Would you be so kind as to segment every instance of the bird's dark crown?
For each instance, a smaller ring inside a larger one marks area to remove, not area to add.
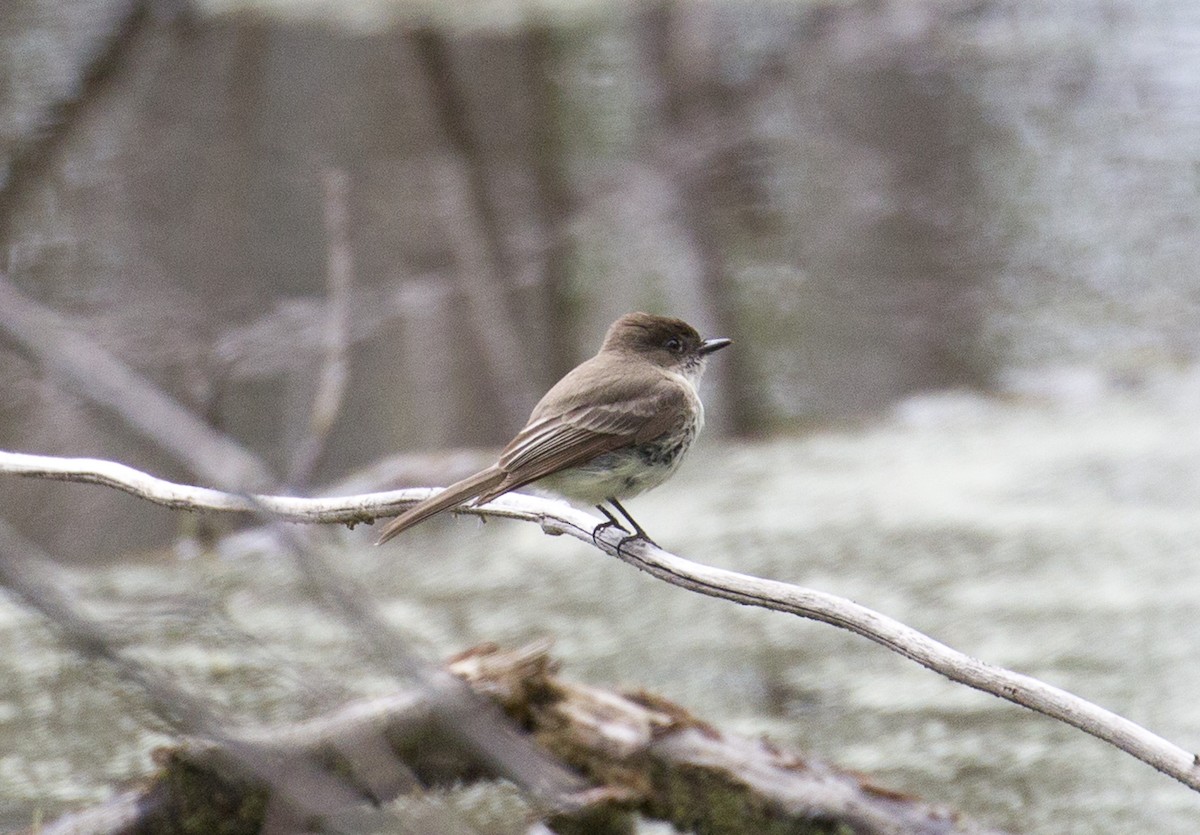
[[[654,358],[664,365],[672,365],[700,355],[703,341],[694,327],[679,319],[638,312],[624,315],[609,328],[601,350],[631,352]]]

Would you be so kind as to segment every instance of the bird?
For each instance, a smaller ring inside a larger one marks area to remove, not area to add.
[[[615,527],[628,534],[619,542],[618,551],[634,539],[655,544],[620,502],[660,485],[673,475],[704,424],[704,409],[697,388],[709,355],[733,343],[729,338],[702,339],[695,328],[678,318],[636,312],[623,315],[610,326],[598,352],[567,373],[536,404],[524,428],[504,448],[494,464],[415,504],[383,527],[376,544],[380,545],[440,512],[465,505],[476,507],[527,484],[577,503],[595,506],[606,519],[592,530],[594,542],[603,529]],[[618,511],[631,530],[615,517],[605,504]]]

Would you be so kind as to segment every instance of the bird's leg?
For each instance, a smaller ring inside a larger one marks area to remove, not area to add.
[[[643,541],[656,547],[659,547],[645,532],[622,505],[614,498],[608,498],[609,503],[613,505],[628,522],[633,529],[635,533],[625,537],[618,543],[617,549],[618,555],[627,543],[635,541]],[[617,525],[625,530],[624,526]]]
[[[598,536],[600,532],[610,527],[615,527],[623,531],[628,532],[606,507],[601,504],[595,507],[606,517],[607,521],[601,523],[594,528],[592,535],[594,545],[599,546],[598,540]]]

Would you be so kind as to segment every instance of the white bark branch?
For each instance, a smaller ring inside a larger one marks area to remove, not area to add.
[[[229,437],[221,434],[75,327],[71,319],[26,297],[0,272],[0,329],[39,360],[43,368],[79,389],[92,402],[114,412],[132,428],[190,466],[204,478],[222,479],[225,484],[248,489],[274,483],[269,468],[260,458]]]
[[[1057,719],[1105,741],[1200,792],[1200,758],[1123,717],[1049,684],[969,657],[889,617],[835,595],[698,564],[639,541],[618,552],[620,533],[607,529],[594,540],[600,549],[658,578],[691,591],[820,621],[859,634],[952,680]],[[356,524],[394,513],[434,492],[429,489],[411,489],[344,497],[310,499],[276,496],[243,497],[219,491],[168,482],[115,462],[93,459],[71,459],[0,451],[0,473],[102,484],[171,508],[225,512],[269,511],[289,521]],[[460,512],[483,516],[499,516],[537,522],[550,535],[566,534],[592,544],[592,532],[601,519],[557,501],[511,493],[479,508],[465,508]]]

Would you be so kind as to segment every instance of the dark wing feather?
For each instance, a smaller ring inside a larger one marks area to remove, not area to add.
[[[508,471],[503,482],[494,488],[479,495],[475,503],[482,503],[551,474],[586,462],[604,453],[619,449],[629,444],[628,438],[618,435],[596,433],[574,428],[557,421],[552,435],[527,448],[515,450],[524,459],[520,465]]]
[[[567,404],[556,403],[552,398],[557,388],[551,390],[534,411],[533,419],[502,452],[497,466],[507,475],[502,483],[478,498],[482,502],[561,470],[580,465],[604,453],[652,440],[676,428],[686,410],[688,393],[678,381],[664,375],[641,381],[640,391],[629,385],[619,385],[611,388],[606,402],[578,405],[556,414],[554,406]]]

